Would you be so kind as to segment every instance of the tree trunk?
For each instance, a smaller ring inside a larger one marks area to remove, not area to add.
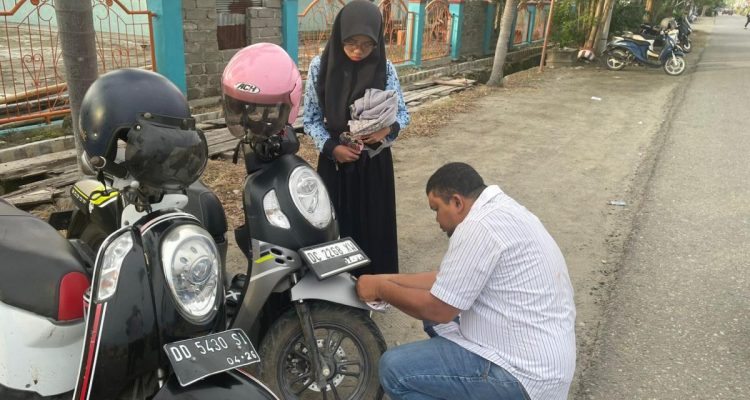
[[[79,133],[79,112],[82,100],[89,87],[97,77],[97,62],[92,8],[90,0],[66,0],[55,2],[55,9],[58,26],[58,32],[62,48],[62,52],[69,97],[70,101],[75,145],[78,155],[77,159],[80,173],[82,169],[80,157],[82,149]]]
[[[654,0],[646,0],[645,5],[645,12],[643,20],[647,23],[651,23],[653,16]]]
[[[597,33],[596,40],[594,44],[594,54],[599,55],[605,50],[610,27],[611,20],[615,4],[615,0],[606,0],[604,7],[604,12],[601,26]]]
[[[593,23],[588,33],[587,39],[584,45],[584,49],[588,49],[589,50],[593,49],[596,36],[599,29],[602,12],[604,4],[604,0],[598,0],[597,2],[595,14],[593,18]]]
[[[502,86],[503,75],[504,73],[503,69],[508,48],[508,44],[516,8],[517,8],[518,0],[505,0],[505,4],[502,15],[499,36],[497,41],[493,63],[492,73],[486,84],[489,86]]]
[[[584,26],[585,32],[589,32],[595,21],[595,17],[598,1],[599,0],[590,0],[587,4],[587,10],[585,22]]]

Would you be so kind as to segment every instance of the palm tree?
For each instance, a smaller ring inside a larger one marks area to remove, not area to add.
[[[490,77],[486,84],[489,86],[502,86],[504,73],[503,69],[507,53],[510,35],[516,8],[519,0],[505,0],[505,3],[500,23],[500,31],[496,46],[492,72]]]

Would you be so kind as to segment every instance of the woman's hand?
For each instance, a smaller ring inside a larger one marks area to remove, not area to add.
[[[353,162],[358,160],[360,155],[360,151],[345,145],[337,145],[333,150],[333,156],[336,161],[340,163],[344,163]]]
[[[391,129],[390,127],[386,127],[382,129],[372,133],[368,135],[362,136],[361,139],[365,144],[373,144],[381,142],[386,136],[390,133]]]

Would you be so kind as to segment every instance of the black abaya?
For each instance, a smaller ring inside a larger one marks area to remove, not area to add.
[[[371,159],[365,153],[354,163],[338,164],[321,154],[318,161],[318,172],[329,190],[339,224],[341,238],[351,236],[371,260],[371,265],[352,271],[353,275],[372,274],[399,273],[396,218],[395,185],[391,149],[387,148]]]

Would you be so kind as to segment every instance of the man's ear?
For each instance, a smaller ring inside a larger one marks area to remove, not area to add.
[[[457,194],[453,194],[451,197],[450,202],[454,204],[459,211],[463,208],[464,204],[463,198]]]

